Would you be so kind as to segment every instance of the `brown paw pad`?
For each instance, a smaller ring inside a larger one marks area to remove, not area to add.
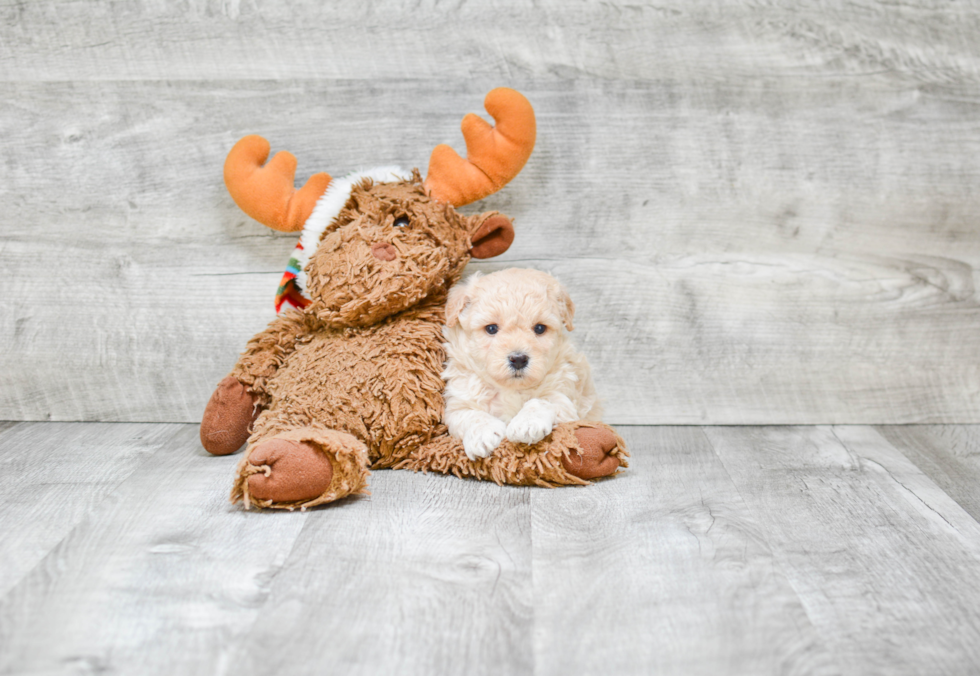
[[[252,451],[248,460],[249,465],[261,471],[250,475],[247,480],[249,494],[256,499],[280,502],[295,502],[315,499],[324,493],[330,485],[333,475],[333,469],[329,458],[311,444],[280,439],[270,439],[259,444]]]
[[[583,427],[574,431],[581,448],[581,453],[571,452],[568,457],[562,458],[562,463],[566,471],[579,478],[586,480],[612,475],[620,466],[619,459],[608,454],[616,447],[617,441],[615,436],[609,429]]]
[[[246,390],[245,386],[232,376],[227,376],[221,381],[208,402],[201,422],[200,433],[201,443],[208,452],[215,455],[227,455],[235,452],[248,440],[249,428],[259,414],[253,403],[252,395]]]

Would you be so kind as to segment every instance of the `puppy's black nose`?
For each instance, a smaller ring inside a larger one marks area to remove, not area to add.
[[[516,371],[520,371],[526,367],[529,361],[529,357],[525,354],[519,353],[508,355],[508,360],[512,369]]]

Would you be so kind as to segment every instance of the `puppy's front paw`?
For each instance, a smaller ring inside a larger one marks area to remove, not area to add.
[[[546,437],[552,432],[555,421],[555,413],[553,408],[543,401],[532,399],[526,403],[520,411],[508,424],[506,430],[506,438],[514,443],[534,444]]]
[[[507,427],[503,421],[493,418],[472,428],[464,435],[463,442],[465,453],[470,460],[489,457],[505,437]]]

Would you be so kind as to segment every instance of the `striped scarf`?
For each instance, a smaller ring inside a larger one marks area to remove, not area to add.
[[[276,313],[280,314],[285,303],[297,309],[302,310],[312,302],[304,294],[298,283],[297,279],[300,269],[303,248],[301,240],[295,248],[278,288],[275,300]]]

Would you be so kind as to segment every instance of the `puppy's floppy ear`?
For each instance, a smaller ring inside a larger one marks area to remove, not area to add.
[[[551,301],[555,303],[559,310],[559,316],[566,330],[570,331],[574,330],[573,321],[575,307],[565,287],[556,280],[550,285],[548,294]]]
[[[450,289],[446,306],[446,326],[452,328],[458,323],[459,316],[472,299],[470,293],[472,284],[480,277],[480,273],[477,272],[464,282],[457,283]]]
[[[497,212],[488,212],[472,217],[475,228],[471,237],[472,246],[470,252],[472,258],[483,259],[498,256],[506,251],[514,240],[515,234],[511,220]]]

